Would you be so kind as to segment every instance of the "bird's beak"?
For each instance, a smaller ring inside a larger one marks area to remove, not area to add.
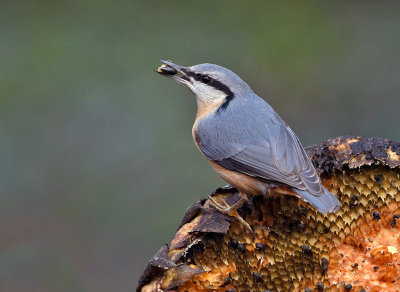
[[[159,59],[164,64],[160,66],[157,70],[153,70],[156,72],[171,79],[175,80],[181,83],[186,84],[190,82],[190,78],[186,75],[187,70],[185,67],[175,64],[170,61]]]

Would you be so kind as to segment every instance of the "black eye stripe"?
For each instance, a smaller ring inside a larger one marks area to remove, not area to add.
[[[218,114],[220,110],[222,110],[226,109],[230,102],[234,97],[234,93],[230,90],[228,86],[227,86],[221,82],[215,79],[211,78],[211,82],[207,84],[207,85],[225,93],[226,95],[225,101],[223,102],[219,108],[218,108],[217,112]],[[186,75],[191,77],[195,80],[201,82],[201,78],[206,75],[204,75],[197,73],[195,73],[186,69],[187,70],[183,70]]]
[[[197,73],[192,72],[187,70],[183,71],[185,72],[187,76],[191,77],[195,80],[197,81],[201,81],[201,79],[204,75]]]

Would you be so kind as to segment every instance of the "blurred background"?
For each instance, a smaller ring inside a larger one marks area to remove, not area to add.
[[[170,242],[187,206],[225,184],[214,172],[193,144],[191,132],[196,110],[195,98],[189,90],[153,72],[160,64],[158,58],[169,59],[184,66],[207,62],[225,66],[238,74],[290,124],[304,145],[319,144],[325,139],[346,134],[388,138],[400,141],[400,103],[400,5],[392,1],[158,1],[87,0],[73,1],[6,1],[0,1],[0,284],[2,292],[19,291],[133,291],[146,264],[165,242]]]

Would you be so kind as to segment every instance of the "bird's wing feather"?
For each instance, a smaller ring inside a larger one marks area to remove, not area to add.
[[[268,145],[247,145],[243,151],[230,157],[215,162],[228,169],[241,172],[245,174],[272,182],[284,184],[302,189],[305,188],[301,180],[299,175],[293,174],[289,174],[283,175],[277,167],[273,159]]]
[[[273,159],[279,171],[284,175],[294,175],[300,178],[303,183],[304,188],[299,188],[308,190],[315,195],[319,195],[323,193],[319,178],[311,161],[300,142],[298,138],[286,123],[274,112],[276,119],[280,121],[281,126],[277,135],[273,135],[269,140],[271,145],[271,151]]]
[[[316,196],[322,195],[323,191],[317,174],[309,158],[296,135],[290,128],[273,110],[266,102],[256,100],[259,104],[248,109],[242,103],[240,111],[222,113],[227,116],[215,116],[204,120],[198,132],[198,142],[200,149],[207,158],[216,162],[225,168],[263,179],[280,183],[303,190],[307,190]],[[234,103],[229,109],[235,111]],[[228,126],[229,118],[231,124]]]

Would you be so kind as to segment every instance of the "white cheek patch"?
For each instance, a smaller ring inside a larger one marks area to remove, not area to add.
[[[193,84],[191,89],[195,94],[198,99],[205,103],[213,102],[215,102],[213,103],[222,101],[220,100],[226,97],[226,93],[225,93],[210,86],[204,85],[206,84],[196,83],[198,84]]]

